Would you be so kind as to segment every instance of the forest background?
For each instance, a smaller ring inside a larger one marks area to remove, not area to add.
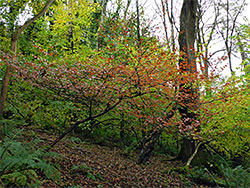
[[[250,156],[249,85],[249,46],[250,32],[249,21],[242,16],[247,5],[245,0],[238,1],[202,0],[186,0],[182,1],[164,0],[154,1],[155,11],[150,17],[146,16],[148,3],[135,0],[99,0],[89,1],[85,0],[13,1],[1,0],[0,4],[1,82],[0,111],[1,119],[0,174],[2,186],[20,186],[45,185],[45,179],[55,180],[58,186],[63,173],[50,156],[57,155],[50,151],[68,137],[75,141],[83,143],[87,142],[119,149],[123,155],[132,157],[138,165],[150,164],[151,154],[166,161],[183,161],[182,165],[168,170],[168,174],[174,173],[181,174],[195,182],[217,186],[248,187],[250,182],[250,172],[249,160]],[[104,186],[103,180],[94,169],[86,165],[69,167],[73,169],[84,169],[87,180],[79,184],[66,181],[71,186],[82,186],[95,180],[95,186]],[[38,142],[40,131],[44,131],[49,134],[53,134],[54,141],[49,139],[44,143]],[[140,184],[129,184],[127,179],[118,185],[128,186]],[[235,68],[236,56],[241,63],[239,70]],[[230,76],[224,76],[223,71],[230,70]],[[26,141],[25,137],[33,137]],[[167,183],[161,182],[162,187]]]

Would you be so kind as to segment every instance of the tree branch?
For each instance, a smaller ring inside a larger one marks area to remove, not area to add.
[[[24,30],[31,24],[39,18],[46,12],[49,7],[55,0],[49,0],[41,11],[31,19],[25,22],[24,25],[20,26],[22,27],[17,28],[17,30],[13,33],[12,38],[12,40],[17,40],[17,39],[23,30]]]
[[[105,109],[105,110],[98,114],[91,117],[91,116],[88,117],[84,119],[78,121],[74,124],[66,131],[59,136],[45,151],[47,152],[53,147],[62,139],[68,134],[74,130],[77,126],[81,124],[89,121],[99,117],[105,114],[113,109],[118,105],[119,105],[123,98],[121,96],[118,101],[112,106],[108,108]]]

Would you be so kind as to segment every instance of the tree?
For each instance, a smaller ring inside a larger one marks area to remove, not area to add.
[[[139,105],[148,109],[146,100],[151,103],[152,109],[156,108],[160,110],[151,118],[155,118],[154,123],[161,120],[156,120],[155,115],[159,115],[166,110],[161,110],[156,104],[169,106],[164,97],[162,98],[159,93],[164,91],[165,95],[170,97],[174,92],[170,92],[170,88],[175,89],[171,87],[172,78],[168,76],[174,71],[172,67],[174,59],[161,49],[157,49],[157,44],[146,43],[150,46],[142,46],[142,51],[128,51],[125,47],[128,43],[123,43],[126,39],[122,36],[117,38],[121,41],[116,41],[113,49],[108,46],[104,51],[84,61],[80,61],[72,58],[63,60],[52,63],[44,59],[40,62],[41,58],[37,59],[38,62],[23,63],[18,63],[13,65],[26,81],[30,81],[36,86],[48,89],[56,95],[78,104],[82,111],[86,112],[86,117],[81,120],[77,121],[56,140],[51,146],[55,144],[67,134],[73,130],[79,125],[103,116],[122,104],[131,103]],[[118,56],[125,57],[130,57],[129,61]],[[133,47],[138,48],[136,42]],[[153,102],[153,100],[158,100],[159,103]],[[128,113],[128,108],[124,111]],[[118,54],[114,55],[118,50]],[[162,104],[159,100],[163,100]],[[164,69],[164,75],[162,73]],[[150,100],[152,96],[152,102]]]
[[[195,129],[195,132],[199,130],[199,123],[197,113],[199,106],[199,88],[195,85],[195,81],[197,78],[197,71],[195,53],[194,44],[195,46],[196,32],[196,17],[198,0],[184,0],[181,11],[180,22],[180,27],[179,42],[180,52],[183,56],[179,61],[179,65],[180,73],[183,77],[179,86],[180,97],[178,110],[179,110],[181,117],[181,125],[183,128],[190,127],[191,129]],[[191,138],[184,137],[183,141],[183,145],[179,156],[182,160],[187,161],[187,159],[191,157],[195,149],[195,141]]]
[[[106,9],[108,0],[103,0],[102,3],[102,8],[100,16],[101,17],[99,26],[97,26],[97,47],[98,51],[101,47],[100,44],[101,46],[101,41],[100,32],[102,28],[103,30],[104,22],[104,18],[106,13]],[[96,20],[98,20],[98,16],[96,16]]]
[[[223,41],[225,45],[225,51],[228,58],[230,71],[233,76],[235,73],[232,66],[233,66],[232,58],[235,46],[235,42],[234,44],[233,41],[232,36],[233,38],[235,31],[236,33],[237,23],[238,19],[244,9],[245,4],[245,0],[235,2],[231,2],[228,0],[225,2],[227,3],[220,2],[216,5],[218,6],[223,10],[225,11],[226,16],[223,15],[220,19],[219,17],[219,22],[217,25],[217,33],[220,34]]]
[[[74,54],[75,52],[80,50],[86,46],[87,48],[91,47],[90,43],[91,43],[89,39],[91,34],[92,34],[90,28],[92,24],[93,16],[98,10],[98,3],[92,3],[89,1],[83,0],[77,1],[69,0],[65,2],[60,0],[56,3],[58,4],[52,7],[53,15],[49,20],[54,23],[50,27],[52,31],[53,38],[56,38],[56,42],[59,48],[67,51]]]
[[[35,21],[45,13],[49,7],[54,1],[55,0],[49,0],[45,5],[41,11],[32,18],[26,21],[21,27],[13,28],[12,33],[13,33],[11,37],[11,46],[10,50],[14,55],[17,51],[17,43],[19,35],[23,32],[22,31],[26,29],[29,25]],[[0,98],[0,118],[3,118],[4,107],[6,99],[8,87],[9,82],[11,75],[11,71],[9,66],[7,65],[4,78],[2,84],[2,86]],[[13,56],[11,60],[11,61],[15,61],[15,57]],[[10,7],[13,8],[15,7]],[[14,24],[14,21],[13,22]]]
[[[236,44],[237,45],[240,52],[241,57],[242,61],[241,65],[243,66],[243,69],[248,76],[250,75],[250,71],[249,64],[250,66],[249,51],[250,47],[249,43],[250,37],[250,26],[246,24],[242,24],[241,26],[236,29],[237,34],[233,37],[233,39]]]
[[[172,50],[172,52],[174,52],[176,47],[175,40],[175,29],[178,33],[178,28],[177,28],[174,16],[174,9],[173,11],[174,5],[174,1],[172,0],[170,2],[170,4],[168,0],[161,0],[159,5],[156,0],[155,1],[155,3],[157,7],[157,12],[161,18],[165,35],[165,39],[167,43],[168,48]],[[169,38],[168,32],[169,32],[167,20],[169,21],[170,27],[170,32],[171,34]]]
[[[197,38],[196,47],[198,55],[199,64],[204,75],[204,76],[208,77],[209,73],[209,68],[212,68],[212,64],[210,62],[213,56],[222,51],[221,49],[217,51],[210,53],[210,46],[213,41],[216,37],[215,35],[216,33],[216,28],[218,24],[219,11],[219,7],[214,4],[216,3],[209,0],[203,1],[205,0],[200,0],[199,3],[197,13],[197,21],[196,25],[197,29],[196,28],[197,34]],[[211,6],[213,9],[213,15],[211,19],[211,16]],[[212,21],[210,20],[213,19]]]

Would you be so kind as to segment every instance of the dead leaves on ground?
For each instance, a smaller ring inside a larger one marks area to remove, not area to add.
[[[60,142],[51,150],[63,155],[57,159],[49,159],[56,164],[61,175],[62,182],[60,184],[52,181],[44,181],[44,187],[98,187],[182,187],[190,183],[190,180],[184,178],[176,173],[168,173],[168,170],[172,168],[181,166],[181,163],[177,162],[161,162],[163,161],[161,157],[157,156],[152,157],[149,163],[145,165],[137,165],[135,162],[136,154],[130,154],[130,156],[125,157],[120,149],[116,148],[103,147],[86,142],[82,142],[78,144],[74,143],[69,136]],[[51,140],[52,137],[57,138],[53,135],[48,135],[48,133],[39,133],[42,140],[46,139]]]

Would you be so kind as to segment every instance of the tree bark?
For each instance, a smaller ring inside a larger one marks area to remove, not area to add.
[[[7,95],[8,89],[8,85],[10,80],[11,74],[10,75],[11,69],[10,71],[10,67],[7,63],[7,65],[4,78],[2,84],[0,99],[0,119],[3,119],[5,103]],[[15,54],[17,50],[17,38],[12,37],[11,44],[11,52],[13,52]],[[12,60],[12,62],[16,60],[15,56],[12,56],[10,60],[11,62]]]
[[[11,52],[15,55],[17,51],[17,44],[18,38],[22,31],[24,30],[31,24],[38,19],[46,12],[49,7],[54,1],[55,0],[49,0],[45,5],[43,9],[36,15],[31,19],[25,22],[23,26],[17,28],[13,33],[11,40]],[[11,77],[11,72],[10,67],[7,63],[7,66],[4,78],[2,82],[2,85],[0,99],[0,119],[4,118],[3,117],[4,108],[7,94],[9,82]],[[11,61],[15,61],[17,59],[13,56],[11,60]]]
[[[4,78],[2,82],[2,85],[0,99],[0,119],[3,119],[3,114],[6,98],[8,89],[8,85],[10,78],[10,68],[7,64],[7,66]]]
[[[161,127],[161,129],[157,129],[152,131],[148,137],[147,136],[144,142],[144,146],[140,152],[139,156],[138,154],[137,163],[139,164],[143,164],[148,161],[154,149],[155,145],[159,138],[163,130]]]
[[[143,164],[148,161],[154,149],[156,142],[158,141],[161,134],[164,130],[164,126],[159,125],[153,130],[151,130],[151,133],[145,138],[144,139],[143,143],[143,147],[140,152],[140,153],[137,158],[137,163],[139,164]],[[167,121],[173,117],[175,113],[176,107],[174,106],[170,111],[165,118],[165,121]]]
[[[198,0],[184,0],[181,12],[180,21],[180,28],[179,41],[180,51],[183,55],[183,58],[180,58],[179,64],[180,74],[182,75],[186,74],[189,76],[189,80],[183,79],[179,86],[180,97],[179,102],[180,107],[177,109],[180,113],[182,122],[182,128],[188,127],[192,127],[192,122],[197,116],[194,112],[198,107],[198,89],[193,85],[195,81],[196,77],[196,71],[197,73],[195,54],[194,49],[194,45],[196,37],[196,16]],[[187,161],[192,155],[195,150],[195,145],[194,141],[190,138],[184,138],[181,150],[178,158],[183,161]]]

